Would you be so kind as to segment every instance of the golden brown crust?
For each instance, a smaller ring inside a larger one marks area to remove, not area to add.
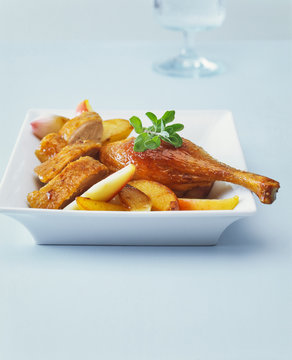
[[[101,117],[97,113],[93,112],[83,112],[78,116],[66,122],[60,130],[59,133],[69,144],[74,143],[80,140],[91,140],[96,142],[100,142],[102,138],[103,132],[103,125]]]
[[[175,190],[176,184],[194,184],[204,182],[213,182],[217,180],[231,182],[245,187],[256,193],[260,200],[264,203],[272,203],[275,199],[275,195],[280,186],[278,182],[272,179],[266,177],[235,169],[214,159],[202,148],[183,138],[183,145],[179,148],[175,148],[166,142],[162,142],[161,146],[154,150],[147,150],[144,152],[135,152],[133,148],[135,138],[131,138],[121,141],[108,144],[102,147],[100,151],[100,160],[109,167],[110,171],[115,171],[130,163],[134,164],[136,167],[135,179],[144,179],[157,181]]]
[[[94,184],[104,178],[108,173],[107,167],[96,160],[87,156],[70,163],[53,179],[47,184],[37,191],[34,191],[28,194],[27,199],[30,207],[35,208],[60,209],[64,207]]]
[[[47,161],[49,159],[57,154],[63,147],[67,145],[66,139],[65,141],[60,134],[56,133],[51,133],[47,135],[41,140],[39,147],[35,152],[35,154],[40,161],[43,162]]]
[[[210,182],[211,180],[202,174],[195,175],[190,168],[190,166],[194,160],[187,150],[185,144],[181,148],[176,149],[171,145],[163,142],[161,146],[154,150],[148,150],[144,152],[136,152],[133,150],[134,138],[130,138],[125,140],[108,144],[102,147],[100,151],[100,160],[109,167],[110,171],[117,171],[126,165],[131,163],[135,165],[136,167],[135,179],[143,179],[157,181],[171,188],[176,188],[177,184],[179,189],[183,183],[189,186],[185,190],[192,188],[194,183]]]
[[[53,157],[49,159],[45,162],[37,166],[34,170],[38,176],[41,182],[46,183],[53,179],[57,174],[61,172],[64,167],[71,162],[76,160],[82,156],[95,156],[98,152],[101,146],[100,144],[90,141],[85,141],[83,142],[65,146],[60,152]]]

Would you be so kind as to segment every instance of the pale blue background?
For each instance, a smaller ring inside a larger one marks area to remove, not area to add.
[[[11,219],[0,215],[0,359],[9,360],[89,359],[220,360],[287,360],[292,357],[291,224],[291,99],[291,1],[229,1],[228,17],[222,29],[202,36],[201,52],[215,56],[226,63],[228,70],[224,75],[208,79],[190,80],[166,78],[151,72],[151,62],[177,52],[180,36],[162,29],[153,21],[148,1],[65,1],[1,1],[0,24],[0,95],[1,101],[0,172],[2,176],[25,113],[30,107],[73,108],[82,98],[89,98],[95,109],[127,108],[230,109],[233,113],[249,170],[278,179],[281,184],[278,200],[271,206],[263,206],[257,200],[258,212],[254,217],[234,223],[222,235],[218,246],[205,248],[77,247],[36,246],[28,231]],[[119,8],[118,14],[112,14],[112,8]]]
[[[79,40],[83,41],[90,40],[134,40],[143,41],[164,40],[171,41],[180,39],[179,35],[160,28],[153,17],[152,4],[154,0],[39,0],[1,0],[0,23],[0,40],[21,41],[36,40],[45,41],[68,40]],[[211,41],[215,39],[226,40],[241,40],[292,39],[292,33],[291,19],[292,13],[292,0],[225,0],[227,11],[227,17],[223,27],[216,32],[203,34],[199,37],[205,41]]]

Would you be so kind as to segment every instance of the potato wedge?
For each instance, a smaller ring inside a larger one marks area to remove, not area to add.
[[[180,198],[178,199],[179,203],[179,206],[181,210],[231,210],[235,208],[239,202],[239,197],[237,196],[233,196],[235,197],[224,199],[194,199]]]
[[[78,207],[80,210],[101,211],[127,211],[127,208],[121,205],[114,204],[101,201],[93,200],[89,198],[83,197],[77,197],[76,200]]]
[[[127,207],[131,211],[151,211],[152,203],[149,197],[143,192],[132,186],[128,184],[119,192],[119,194],[120,200],[123,205]]]
[[[129,182],[129,186],[130,185],[138,189],[147,195],[151,199],[152,203],[152,210],[157,211],[164,211],[179,210],[179,205],[178,200],[174,192],[164,185],[154,181],[144,180],[136,180]]]
[[[133,177],[135,172],[135,166],[132,164],[130,164],[125,167],[98,182],[81,195],[83,197],[87,197],[99,201],[108,201],[112,199]],[[74,201],[68,205],[63,209],[67,210],[78,210],[78,207],[76,201]]]
[[[121,140],[125,139],[129,136],[132,131],[133,127],[131,125],[128,120],[122,119],[110,119],[112,120],[107,120],[103,121],[103,134],[101,142],[104,144]]]

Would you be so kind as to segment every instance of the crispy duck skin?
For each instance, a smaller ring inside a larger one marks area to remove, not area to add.
[[[63,208],[89,188],[94,184],[107,176],[108,172],[107,167],[91,157],[86,156],[68,164],[60,173],[47,184],[37,191],[34,191],[28,194],[27,200],[31,208],[59,209]]]
[[[217,181],[224,181],[240,185],[246,187],[257,195],[262,203],[271,204],[275,199],[276,193],[280,186],[278,182],[266,177],[233,168],[216,160],[200,147],[194,144],[190,140],[183,139],[183,145],[179,148],[175,148],[166,142],[162,142],[161,146],[154,150],[147,150],[144,152],[136,152],[133,150],[134,138],[130,138],[125,140],[108,144],[102,147],[100,151],[100,160],[108,167],[110,171],[116,171],[128,164],[133,163],[136,167],[135,178],[153,180],[161,183],[175,190],[177,186],[184,184],[195,184],[199,182]]]
[[[95,142],[100,143],[103,135],[103,123],[101,117],[97,113],[93,112],[83,112],[83,113],[67,121],[61,128],[58,133],[51,133],[45,136],[40,143],[39,148],[35,152],[35,154],[41,162],[45,162],[50,158],[54,156],[63,148],[67,145],[86,140],[91,140]]]
[[[86,141],[78,143],[68,145],[63,148],[53,157],[44,162],[36,167],[34,170],[41,182],[46,183],[53,179],[57,174],[61,172],[66,165],[73,161],[74,161],[83,156],[90,156],[94,157],[98,152],[101,146],[101,145],[92,141]]]
[[[67,145],[67,140],[63,139],[61,135],[57,133],[50,133],[44,137],[41,141],[39,145],[39,147],[35,152],[35,154],[40,161],[44,162],[56,155],[61,149]]]

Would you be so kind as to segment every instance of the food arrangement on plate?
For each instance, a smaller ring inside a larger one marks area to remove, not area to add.
[[[33,133],[41,140],[35,154],[41,163],[33,169],[43,186],[27,195],[28,205],[33,208],[75,210],[116,211],[161,211],[184,210],[233,210],[239,202],[238,195],[228,199],[206,199],[215,181],[224,181],[243,186],[255,193],[263,204],[271,204],[275,199],[279,186],[278,182],[267,177],[236,169],[214,159],[203,149],[178,134],[183,128],[182,124],[174,123],[175,111],[166,111],[161,118],[150,112],[145,113],[153,125],[145,128],[138,117],[132,116],[130,120],[122,119],[103,120],[92,108],[87,99],[77,106],[75,117],[71,118],[55,115],[37,119],[31,123]],[[135,138],[129,136],[133,129],[139,135]]]

